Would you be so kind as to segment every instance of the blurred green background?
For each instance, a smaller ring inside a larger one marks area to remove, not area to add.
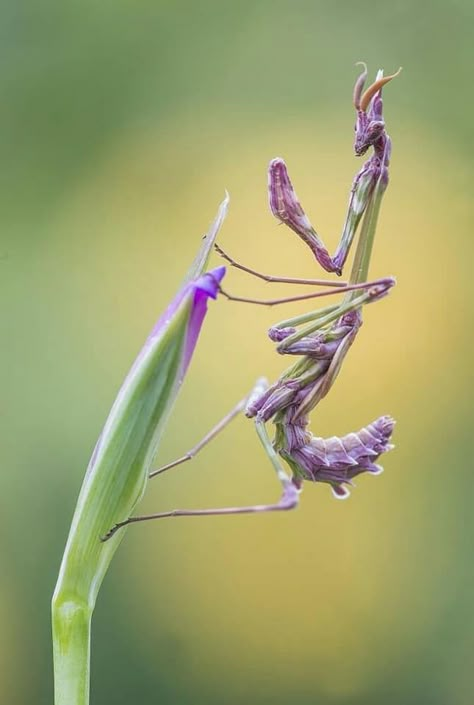
[[[474,7],[471,0],[375,2],[272,0],[230,2],[158,0],[4,2],[0,9],[1,236],[2,408],[0,643],[0,702],[12,704],[53,702],[49,604],[84,468],[119,386],[155,319],[175,292],[227,187],[233,200],[220,240],[231,254],[255,268],[278,275],[319,276],[311,256],[290,230],[276,225],[267,208],[266,167],[270,157],[284,156],[301,200],[331,251],[335,249],[357,160],[352,156],[354,63],[364,58],[372,69],[405,70],[385,91],[385,115],[394,144],[390,188],[386,194],[371,274],[396,274],[399,284],[387,299],[366,311],[364,327],[329,398],[315,412],[312,429],[318,435],[347,434],[386,412],[397,418],[396,449],[386,457],[383,477],[362,477],[348,502],[335,502],[327,486],[307,485],[299,511],[285,515],[181,520],[131,527],[103,585],[93,623],[92,703],[230,704],[471,704],[474,661],[472,463],[472,202]],[[311,308],[311,304],[266,311],[220,300],[212,305],[197,351],[156,462],[168,462],[196,442],[263,373],[273,380],[286,365],[265,335],[270,323]],[[279,490],[249,421],[240,419],[195,461],[153,482],[141,510],[272,501]],[[286,289],[262,285],[232,270],[225,281],[229,291],[255,296],[284,295]]]

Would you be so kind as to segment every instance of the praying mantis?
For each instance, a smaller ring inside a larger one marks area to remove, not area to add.
[[[361,430],[342,437],[317,438],[309,430],[309,415],[330,390],[338,375],[345,357],[361,326],[363,307],[386,296],[396,282],[392,277],[368,281],[368,270],[381,202],[388,183],[388,170],[392,143],[385,130],[381,92],[383,87],[398,75],[401,69],[388,77],[379,71],[374,82],[364,90],[367,79],[367,67],[362,63],[362,70],[354,85],[353,99],[356,115],[354,151],[358,157],[373,149],[372,153],[355,177],[351,188],[348,209],[335,255],[331,256],[303,210],[289,178],[285,162],[279,158],[271,160],[269,167],[269,204],[273,215],[297,234],[310,249],[319,265],[326,271],[340,276],[357,233],[359,237],[350,276],[347,282],[272,276],[259,272],[236,261],[216,243],[215,250],[229,265],[263,281],[324,288],[310,293],[276,299],[262,300],[233,296],[217,282],[219,292],[230,301],[258,305],[271,306],[343,294],[343,301],[280,322],[270,329],[269,336],[280,354],[298,358],[271,386],[263,377],[259,379],[252,390],[197,444],[178,459],[151,472],[150,480],[192,459],[242,412],[253,419],[257,434],[272,465],[282,489],[280,498],[276,503],[204,509],[182,509],[131,517],[114,525],[101,540],[107,541],[121,528],[129,524],[170,517],[189,516],[229,515],[290,510],[297,506],[304,481],[328,483],[336,497],[345,498],[354,477],[363,472],[378,474],[383,470],[376,462],[379,456],[394,447],[389,443],[395,422],[388,416],[382,416]],[[275,426],[275,437],[271,440],[266,424],[271,420]],[[283,461],[290,467],[291,475],[287,473]]]

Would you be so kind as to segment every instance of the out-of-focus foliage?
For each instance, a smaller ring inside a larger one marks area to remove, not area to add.
[[[471,486],[472,296],[471,292],[473,152],[471,81],[474,9],[471,2],[340,2],[273,0],[230,2],[145,1],[20,3],[7,0],[0,10],[1,239],[2,401],[0,702],[52,702],[49,602],[84,468],[119,385],[152,324],[175,291],[226,187],[233,198],[221,241],[236,258],[270,273],[315,277],[313,259],[290,231],[277,227],[266,205],[266,165],[271,157],[283,155],[305,208],[333,251],[338,237],[352,177],[360,163],[351,156],[353,115],[350,100],[357,59],[390,71],[403,64],[404,74],[385,90],[385,115],[394,146],[390,188],[385,198],[372,269],[373,276],[396,274],[399,284],[387,299],[367,309],[364,326],[336,386],[314,416],[313,431],[319,435],[348,432],[387,412],[397,417],[396,450],[387,457],[382,478],[362,478],[347,503],[335,502],[326,487],[306,486],[299,512],[275,516],[175,520],[131,528],[103,588],[94,619],[93,702],[267,704],[470,704],[474,638]],[[158,461],[167,462],[191,446],[263,374],[274,378],[285,365],[264,334],[271,322],[301,311],[296,307],[268,311],[220,301],[212,309]],[[143,510],[272,500],[279,491],[249,422],[243,418],[194,462],[152,482]],[[233,271],[226,280],[228,290],[268,297],[273,290]]]

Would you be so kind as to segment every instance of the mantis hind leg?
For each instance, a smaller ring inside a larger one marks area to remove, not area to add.
[[[279,458],[273,447],[264,424],[261,420],[256,420],[255,424],[258,435],[276,473],[282,488],[281,498],[275,503],[204,509],[175,509],[163,512],[131,517],[114,525],[100,540],[104,542],[108,540],[120,529],[130,524],[172,517],[211,516],[244,514],[280,511],[287,511],[298,506],[300,490],[292,481],[283,468]],[[250,402],[265,391],[267,384],[265,380],[260,379],[247,397],[243,400],[220,422],[205,436],[203,440],[186,454],[177,460],[150,474],[150,476],[154,476],[189,459],[211,441]]]

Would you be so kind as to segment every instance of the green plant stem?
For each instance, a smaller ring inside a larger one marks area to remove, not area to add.
[[[59,596],[53,603],[52,615],[55,679],[55,703],[63,703],[69,705],[87,705],[89,701],[90,642],[92,610],[88,605],[73,597],[67,600]]]

